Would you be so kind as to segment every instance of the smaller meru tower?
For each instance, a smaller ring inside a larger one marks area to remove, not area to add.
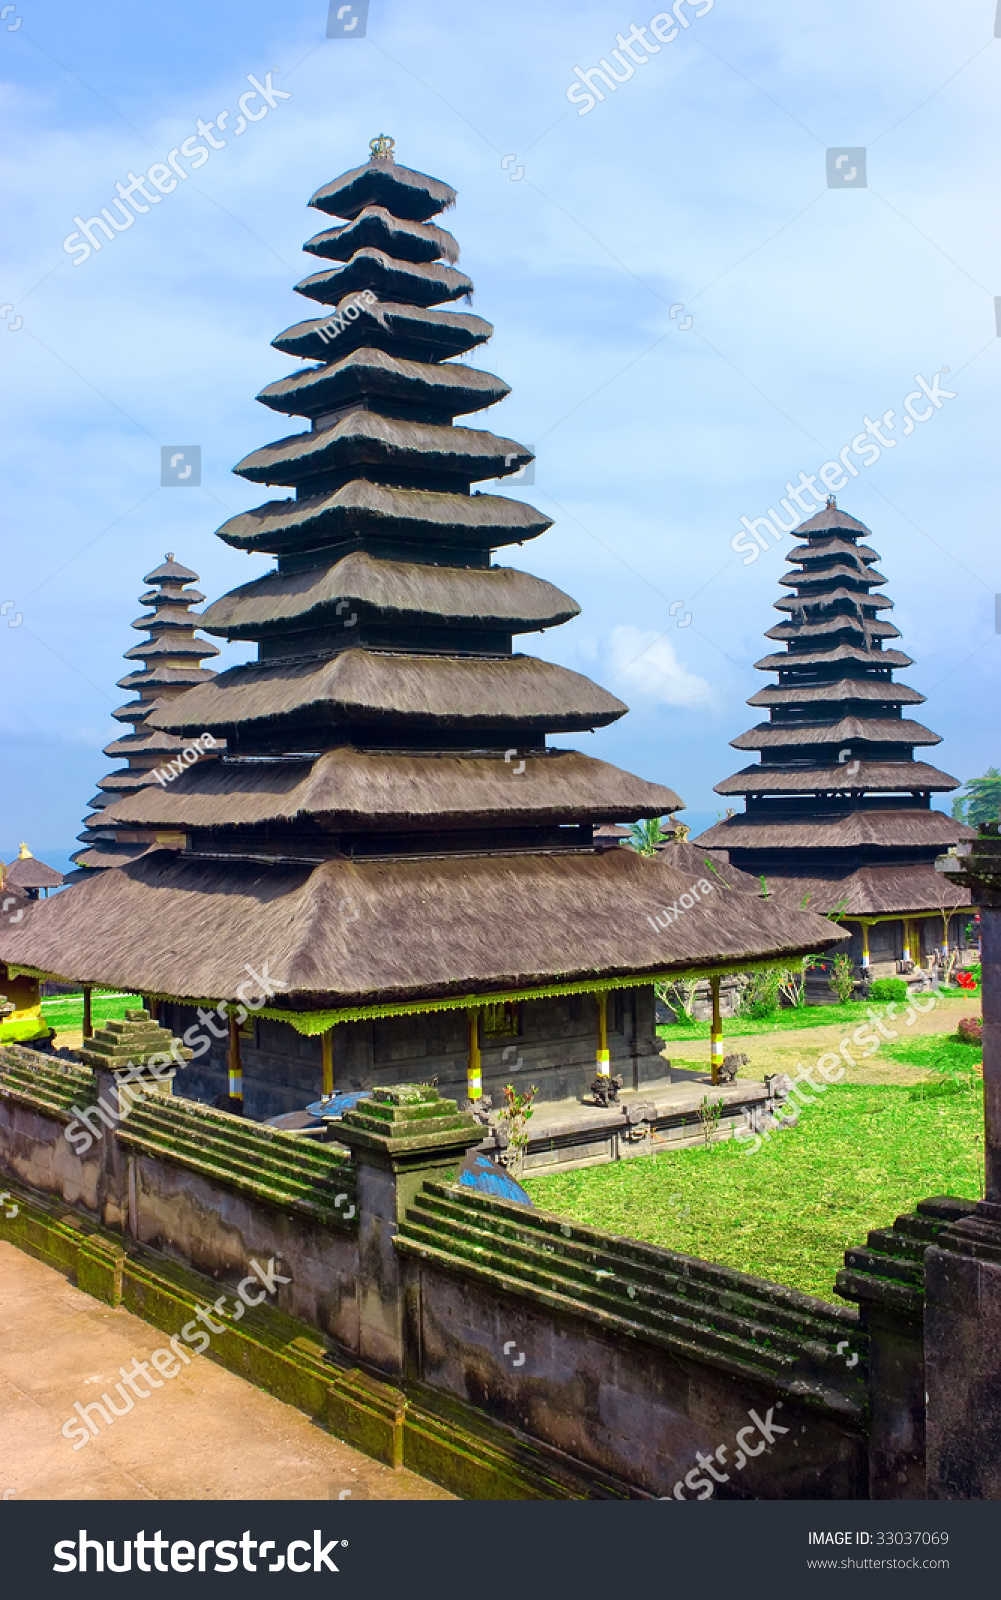
[[[142,580],[149,587],[139,596],[139,604],[153,608],[131,624],[148,637],[125,652],[125,661],[137,664],[117,685],[137,693],[111,716],[132,729],[103,748],[109,758],[125,758],[128,763],[100,780],[79,840],[84,847],[71,858],[82,872],[118,866],[143,854],[152,844],[177,842],[154,829],[110,826],[102,814],[109,805],[156,781],[155,773],[185,749],[185,740],[148,724],[150,714],[165,708],[173,697],[215,676],[202,662],[220,654],[219,647],[195,634],[199,618],[190,611],[206,597],[193,586],[199,575],[182,565],[168,551],[163,563]]]
[[[758,751],[760,760],[716,785],[717,794],[744,796],[746,810],[713,826],[696,843],[726,850],[733,865],[765,879],[770,889],[786,885],[813,909],[827,913],[839,910],[853,934],[851,952],[860,966],[895,971],[897,962],[916,962],[942,942],[962,942],[968,891],[952,887],[934,868],[935,857],[974,831],[930,805],[933,795],[957,789],[959,781],[914,754],[942,741],[909,713],[926,698],[914,688],[894,681],[894,670],[912,666],[912,659],[893,645],[900,632],[886,616],[893,603],[879,592],[885,582],[866,526],[840,509],[831,495],[825,509],[801,525],[788,559],[793,570],[780,580],[787,591],[775,604],[784,617],[765,636],[784,647],[756,662],[756,669],[777,675],[777,681],[754,694],[747,704],[768,711],[768,719],[731,741],[736,750]]]

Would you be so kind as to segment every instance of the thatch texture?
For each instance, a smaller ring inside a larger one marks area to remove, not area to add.
[[[746,703],[753,707],[761,707],[802,705],[806,706],[827,705],[834,701],[849,702],[877,702],[894,707],[902,705],[923,703],[926,697],[910,687],[884,679],[878,680],[866,678],[840,678],[835,681],[818,685],[798,684],[794,686],[769,686],[750,696]]]
[[[294,484],[321,473],[331,473],[364,464],[449,473],[470,481],[513,473],[534,459],[531,452],[516,442],[484,430],[396,420],[359,408],[325,429],[293,435],[250,453],[232,470],[253,482]]]
[[[857,663],[862,666],[871,667],[875,664],[874,658],[875,652],[856,644],[842,643],[828,649],[796,650],[795,655],[796,668],[839,667],[844,663]],[[754,663],[756,669],[764,671],[786,671],[791,665],[791,652],[779,652],[764,657]],[[878,651],[878,665],[882,667],[905,668],[913,664],[912,659],[901,651],[891,648]]]
[[[552,525],[552,519],[526,503],[490,494],[466,495],[388,486],[357,479],[330,493],[273,502],[231,518],[217,530],[219,538],[238,548],[280,554],[288,550],[314,550],[355,537],[427,543],[437,545],[492,548],[537,537]]]
[[[421,359],[443,361],[466,353],[489,339],[493,332],[493,325],[472,313],[419,308],[400,303],[378,302],[371,306],[359,304],[358,315],[337,333],[335,342],[331,345],[332,312],[320,318],[297,322],[272,339],[272,346],[283,353],[321,361],[331,352],[341,356],[356,348],[367,345],[388,349],[404,357],[419,353]]]
[[[628,707],[585,677],[560,666],[519,655],[491,660],[379,653],[355,648],[316,663],[238,666],[218,675],[211,683],[192,690],[149,720],[173,732],[188,734],[290,718],[341,727],[378,723],[397,728],[464,727],[472,734],[519,727],[529,731],[576,731],[608,724],[624,714]]]
[[[856,771],[848,770],[856,764],[847,761],[843,764],[803,768],[757,765],[746,768],[715,786],[716,793],[722,794],[872,791],[946,791],[958,787],[957,779],[925,763],[913,762],[860,762]]]
[[[19,856],[5,867],[0,862],[0,881],[4,888],[23,892],[25,891],[60,887],[64,882],[64,875],[28,853]]]
[[[378,349],[363,346],[336,360],[295,372],[266,386],[256,397],[271,409],[290,415],[316,417],[356,402],[387,401],[453,417],[497,403],[511,391],[508,385],[488,371],[456,363],[434,365],[398,358]]]
[[[201,624],[207,631],[231,638],[258,638],[270,631],[339,619],[343,628],[345,617],[371,613],[411,625],[433,618],[446,623],[477,623],[519,632],[556,626],[579,614],[578,604],[549,583],[512,568],[466,568],[383,561],[356,551],[332,565],[299,572],[270,574],[230,592],[202,614]]]
[[[82,882],[53,900],[30,908],[16,930],[0,927],[0,959],[77,981],[191,999],[235,999],[250,966],[287,985],[280,998],[289,1005],[360,1005],[564,982],[784,959],[831,946],[843,937],[833,925],[805,910],[719,887],[697,898],[690,894],[695,874],[621,848],[593,854],[327,862],[315,868],[227,866],[153,851],[120,871]]]
[[[760,724],[729,742],[736,749],[774,749],[820,745],[851,740],[880,743],[899,743],[909,748],[916,745],[934,745],[941,742],[941,737],[917,722],[895,717],[871,718],[847,716],[830,723],[774,723]]]
[[[939,810],[914,808],[898,810],[857,810],[841,815],[814,815],[798,821],[789,817],[765,818],[758,812],[740,814],[714,825],[699,836],[699,843],[705,847],[726,849],[755,848],[766,850],[808,851],[833,849],[846,850],[872,845],[895,850],[919,846],[945,850],[960,838],[973,837],[975,832]]]
[[[971,905],[970,891],[950,883],[928,862],[897,866],[866,866],[845,876],[836,872],[824,875],[782,873],[768,874],[768,889],[783,892],[786,898],[797,897],[800,903],[808,896],[807,908],[825,913],[839,909],[844,918],[898,914],[903,916],[926,911],[952,912]]]
[[[106,807],[101,822],[108,825],[162,827],[184,830],[294,822],[306,817],[319,818],[328,829],[391,828],[610,820],[620,816],[659,816],[679,809],[683,803],[673,791],[572,750],[514,759],[374,753],[342,746],[311,761],[225,761],[191,767],[166,789],[156,785]]]
[[[451,186],[429,176],[386,159],[373,159],[364,165],[348,172],[318,189],[309,200],[310,206],[332,215],[354,220],[364,208],[374,205],[384,207],[397,217],[423,222],[455,204],[456,192]]]
[[[474,285],[464,273],[438,263],[419,263],[394,259],[378,248],[362,247],[344,264],[312,274],[295,285],[296,292],[326,305],[338,305],[347,295],[370,289],[382,301],[396,301],[428,307],[472,295]]]
[[[460,255],[458,242],[451,233],[433,224],[416,223],[393,215],[383,207],[373,205],[364,208],[352,222],[324,230],[305,243],[302,249],[318,257],[346,261],[360,248],[373,247],[385,251],[397,260],[432,261],[442,258],[454,263]]]

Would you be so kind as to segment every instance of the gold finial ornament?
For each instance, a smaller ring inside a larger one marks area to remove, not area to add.
[[[384,160],[394,162],[395,140],[387,135],[381,134],[370,141],[370,160]]]
[[[28,847],[26,842],[21,841],[18,860],[33,859],[33,855]]]

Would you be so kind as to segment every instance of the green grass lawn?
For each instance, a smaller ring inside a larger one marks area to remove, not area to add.
[[[723,1018],[724,1039],[729,1035],[773,1034],[795,1029],[841,1025],[854,1028],[866,1021],[868,1010],[884,1011],[886,1002],[859,1001],[827,1006],[784,1007],[771,1018],[755,1019],[740,1016]],[[657,1026],[657,1033],[667,1044],[709,1038],[711,1026],[707,1020]],[[966,1006],[955,1015],[980,1015],[980,990],[969,992],[958,989],[940,991],[941,1002]],[[904,1014],[903,1003],[898,1003],[900,1017]]]
[[[803,1109],[796,1127],[776,1132],[753,1154],[750,1146],[728,1142],[523,1180],[538,1206],[606,1230],[721,1263],[834,1301],[833,1282],[848,1247],[863,1243],[870,1228],[884,1226],[922,1199],[942,1193],[974,1199],[981,1195],[982,1094],[979,1084],[973,1091],[957,1092],[949,1084],[917,1087],[834,1085],[813,1105]]]
[[[57,1031],[81,1031],[83,1023],[83,995],[55,995],[41,1001],[43,1019]],[[123,1019],[127,1009],[137,1008],[143,1003],[138,996],[116,992],[94,991],[92,995],[92,1022],[95,1028],[109,1019]]]

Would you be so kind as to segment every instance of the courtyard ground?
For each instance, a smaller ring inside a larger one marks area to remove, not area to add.
[[[883,1040],[879,1052],[852,1068],[801,1111],[796,1126],[775,1132],[757,1148],[732,1141],[523,1180],[536,1205],[598,1227],[720,1263],[835,1301],[833,1283],[847,1248],[864,1242],[869,1229],[886,1225],[921,1199],[942,1193],[976,1199],[982,1194],[983,1108],[979,1048],[954,1041],[959,1017],[980,1014],[979,994],[946,998],[908,1027],[901,1021],[896,1040]],[[865,1018],[865,1006],[847,1010],[835,1026],[820,1023],[815,1011],[806,1027],[757,1025],[757,1031],[740,1033],[735,1019],[726,1034],[726,1049],[748,1054],[747,1076],[813,1067],[822,1053],[834,1050]],[[707,1070],[708,1041],[691,1037],[698,1029],[665,1029],[665,1051],[678,1067]]]
[[[406,1470],[395,1471],[342,1444],[304,1415],[205,1358],[194,1356],[188,1367],[106,1428],[95,1413],[99,1434],[79,1449],[60,1432],[78,1400],[84,1408],[109,1389],[116,1406],[124,1409],[114,1386],[121,1372],[167,1344],[166,1335],[120,1307],[114,1309],[75,1289],[61,1273],[0,1241],[0,1497],[10,1500],[291,1500],[362,1499],[452,1500],[454,1495]]]

